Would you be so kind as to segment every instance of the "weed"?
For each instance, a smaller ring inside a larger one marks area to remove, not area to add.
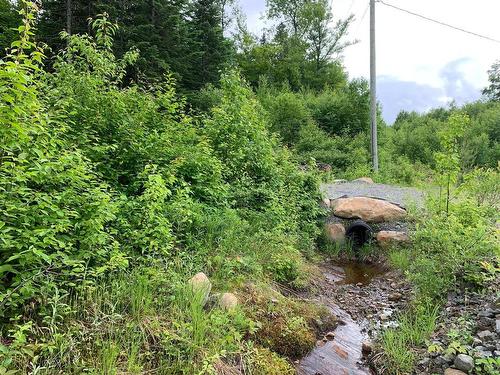
[[[438,314],[438,308],[430,304],[416,306],[413,310],[401,315],[398,320],[399,326],[393,329],[387,329],[381,336],[380,342],[383,349],[383,358],[380,362],[381,366],[390,373],[395,374],[407,373],[411,371],[416,357],[411,348],[423,345],[435,328],[435,324]]]

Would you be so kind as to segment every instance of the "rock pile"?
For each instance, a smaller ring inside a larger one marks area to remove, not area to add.
[[[475,364],[477,360],[489,358],[500,360],[500,300],[497,300],[496,292],[500,289],[500,281],[498,277],[484,293],[467,293],[462,291],[450,293],[445,307],[439,319],[439,327],[432,338],[433,346],[440,349],[430,354],[426,351],[422,351],[421,355],[422,359],[419,363],[419,370],[423,373],[444,373],[448,375],[459,375],[465,373],[478,373]],[[460,341],[460,354],[447,349]],[[450,331],[460,333],[459,339],[449,335]]]

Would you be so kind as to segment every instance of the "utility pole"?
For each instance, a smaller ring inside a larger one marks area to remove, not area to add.
[[[370,0],[370,111],[371,133],[371,148],[373,171],[378,173],[378,153],[377,130],[377,110],[376,87],[376,60],[375,37],[375,0]]]

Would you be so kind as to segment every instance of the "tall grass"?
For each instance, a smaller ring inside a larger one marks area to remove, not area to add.
[[[416,306],[412,311],[403,314],[398,318],[399,327],[385,330],[380,339],[384,352],[384,363],[381,363],[381,367],[393,374],[401,374],[410,373],[413,367],[415,359],[415,355],[412,351],[413,348],[423,345],[425,341],[431,334],[434,331],[439,310],[437,306],[430,304]]]

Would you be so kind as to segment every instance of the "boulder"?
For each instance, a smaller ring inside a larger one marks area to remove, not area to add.
[[[332,205],[335,216],[347,219],[360,219],[368,222],[375,223],[397,221],[404,219],[407,213],[404,209],[390,202],[378,199],[365,197],[349,197],[345,198],[340,198],[335,200]]]
[[[444,373],[444,375],[467,375],[464,372],[456,369],[451,368],[447,368]]]
[[[329,240],[340,245],[344,243],[345,243],[345,238],[346,230],[343,224],[337,223],[326,223],[325,228],[326,234]]]
[[[195,294],[200,295],[202,305],[205,305],[208,301],[212,285],[208,277],[202,272],[200,272],[195,275],[188,281],[188,285],[190,286],[192,290]]]
[[[409,236],[405,232],[391,231],[381,231],[377,233],[376,239],[379,246],[385,249],[390,247],[390,246],[407,243],[410,241]]]
[[[232,293],[231,293],[225,292],[227,293],[223,293],[220,299],[219,304],[222,309],[230,311],[235,309],[238,305],[238,300],[236,296]]]
[[[374,182],[372,178],[368,177],[363,177],[353,180],[353,182],[360,182],[369,184],[373,184]]]
[[[474,360],[471,356],[464,354],[460,354],[455,358],[454,365],[455,367],[460,370],[466,372],[468,372],[474,368]]]

